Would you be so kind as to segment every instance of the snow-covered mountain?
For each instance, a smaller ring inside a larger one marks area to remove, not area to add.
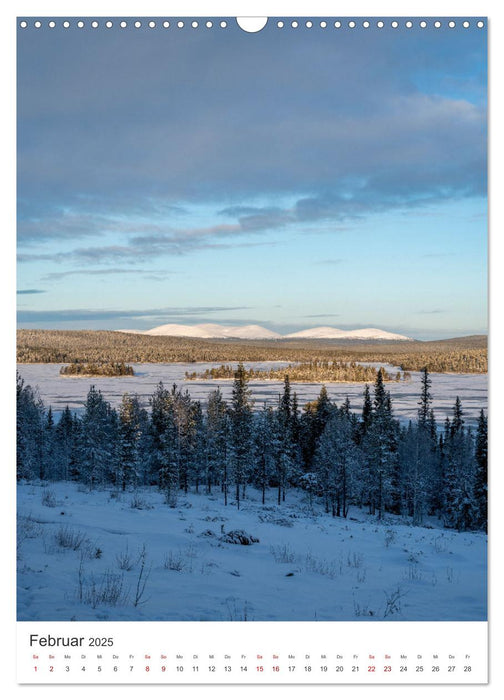
[[[371,340],[410,341],[412,338],[375,328],[367,328],[348,331],[330,327],[317,327],[289,334],[283,337],[289,338],[336,339]]]
[[[251,339],[273,339],[282,337],[280,334],[257,325],[237,326],[224,326],[216,324],[198,324],[193,326],[176,324],[166,324],[149,330],[144,332],[145,335],[161,335],[206,338],[228,338]]]
[[[331,339],[352,340],[407,341],[414,340],[409,337],[375,328],[367,328],[348,331],[326,326],[307,329],[285,335],[280,334],[258,325],[236,326],[225,326],[217,324],[204,323],[194,325],[172,324],[166,324],[144,331],[125,330],[120,332],[135,333],[142,333],[146,335],[161,336],[172,336],[202,338],[266,339]]]

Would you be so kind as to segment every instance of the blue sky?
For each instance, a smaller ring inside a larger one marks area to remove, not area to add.
[[[162,323],[259,323],[282,333],[323,324],[346,328],[374,326],[426,339],[486,332],[486,29],[469,28],[344,28],[278,29],[272,19],[259,34],[246,34],[230,19],[227,29],[142,27],[83,29],[20,29],[18,37],[18,323],[27,328],[149,328]]]

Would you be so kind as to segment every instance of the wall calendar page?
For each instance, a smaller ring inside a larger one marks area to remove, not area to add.
[[[242,18],[232,14],[77,14],[68,6],[66,14],[17,14],[17,144],[16,611],[18,688],[52,685],[485,685],[488,681],[487,533],[488,529],[487,114],[487,16],[373,15],[289,14]]]

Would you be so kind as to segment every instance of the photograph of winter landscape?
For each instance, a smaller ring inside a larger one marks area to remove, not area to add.
[[[248,34],[232,19],[101,18],[36,23],[30,20],[18,30],[17,517],[17,618],[21,621],[447,621],[487,619],[487,332],[486,29],[461,23],[349,26],[347,21],[269,21],[262,31]]]

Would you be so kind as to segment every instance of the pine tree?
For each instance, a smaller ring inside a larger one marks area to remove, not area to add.
[[[330,505],[333,517],[347,516],[354,485],[359,464],[357,447],[354,442],[350,420],[344,413],[334,414],[327,424],[319,440],[315,456],[317,483],[322,490],[325,500],[327,513]]]
[[[487,472],[488,466],[488,460],[487,419],[482,408],[479,416],[476,435],[475,448],[475,457],[476,469],[474,485],[474,494],[477,511],[477,525],[486,531],[488,524],[487,496],[488,488],[488,476]]]
[[[244,366],[240,363],[235,374],[233,385],[230,413],[230,447],[229,451],[231,467],[236,490],[236,503],[238,510],[240,506],[240,489],[247,479],[251,463],[252,441],[252,419],[250,393],[247,376]]]
[[[68,480],[71,476],[75,477],[76,441],[75,419],[70,410],[67,404],[56,426],[54,434],[54,439],[57,464],[57,471],[59,479]]]
[[[88,482],[90,490],[107,478],[114,447],[115,441],[110,429],[111,425],[110,408],[99,390],[93,384],[87,395],[82,423],[82,428],[80,436],[80,461],[83,477]]]
[[[228,457],[227,452],[229,425],[227,407],[219,388],[210,393],[208,398],[206,428],[207,433],[206,440],[206,475],[207,493],[211,493],[213,484],[220,483],[225,497],[225,502],[227,506],[227,493],[228,489],[227,476],[227,465]]]
[[[17,453],[17,479],[37,477],[45,478],[44,445],[44,405],[37,393],[30,385],[25,385],[24,381],[18,371],[16,378],[16,393],[17,407],[16,411]]]
[[[128,485],[136,486],[139,480],[140,474],[140,461],[139,446],[142,435],[141,420],[141,412],[138,397],[124,393],[119,410],[119,439],[117,484],[124,492]]]
[[[419,404],[418,415],[418,422],[421,429],[427,428],[431,409],[432,399],[430,392],[430,388],[432,383],[429,377],[427,366],[422,370],[421,377],[421,386],[422,386],[420,399],[418,403]]]
[[[374,390],[373,410],[370,424],[363,441],[363,449],[366,455],[367,473],[367,486],[369,509],[370,514],[378,513],[378,518],[382,519],[386,507],[398,513],[400,507],[399,480],[399,465],[397,457],[397,425],[392,416],[392,410],[390,396],[384,387],[382,370],[378,369]]]

